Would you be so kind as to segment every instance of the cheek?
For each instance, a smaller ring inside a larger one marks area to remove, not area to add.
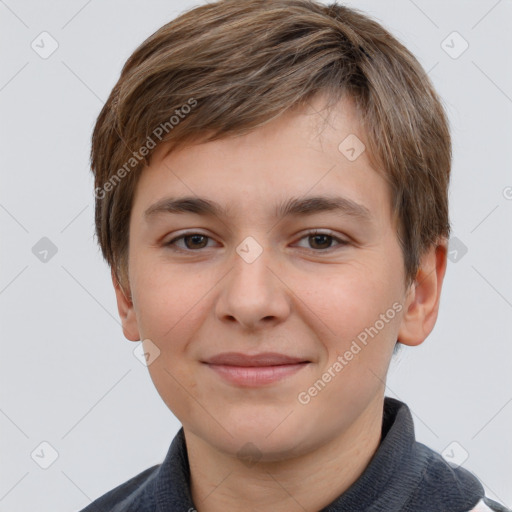
[[[337,375],[336,382],[325,396],[326,400],[339,400],[341,394],[348,396],[369,392],[380,385],[378,376],[384,376],[396,340],[400,319],[400,287],[396,285],[400,278],[394,270],[380,258],[375,258],[370,265],[369,259],[341,267],[326,280],[310,278],[302,282],[303,292],[307,293],[309,309],[314,312],[312,330],[318,334],[325,333],[319,337],[324,346],[325,356],[319,372],[323,373],[330,370]],[[339,356],[343,358],[340,364],[344,367],[339,373],[332,366]],[[320,282],[329,282],[328,286],[318,284]]]
[[[191,327],[198,324],[198,318],[203,312],[208,300],[208,291],[212,286],[197,272],[185,272],[181,268],[179,272],[169,266],[152,264],[154,265],[142,265],[136,272],[137,277],[135,281],[134,297],[136,297],[135,307],[138,325],[142,336],[152,339],[158,344],[169,345],[169,341],[183,339],[183,332],[192,337]]]
[[[194,401],[190,399],[191,394],[195,397],[197,390],[196,369],[187,352],[190,341],[198,337],[197,332],[204,321],[205,312],[212,306],[208,304],[209,296],[206,292],[213,286],[198,277],[198,273],[190,274],[174,272],[168,268],[157,268],[154,264],[148,272],[143,271],[138,273],[136,292],[137,301],[135,306],[138,325],[143,339],[150,339],[158,348],[159,354],[148,367],[151,378],[160,396],[164,402],[182,422],[195,413]]]
[[[390,269],[383,269],[378,263],[373,266],[361,262],[340,266],[336,271],[325,277],[317,275],[305,279],[301,278],[300,291],[297,295],[304,297],[304,302],[324,323],[328,328],[329,335],[344,340],[355,336],[366,327],[373,325],[380,315],[390,308],[398,296],[396,287],[393,283],[393,277],[387,274]]]

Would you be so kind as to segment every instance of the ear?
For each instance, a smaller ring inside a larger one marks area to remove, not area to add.
[[[432,331],[437,319],[440,301],[440,296],[447,263],[447,240],[444,238],[432,247],[421,257],[420,267],[416,275],[415,281],[410,285],[405,305],[405,311],[398,335],[398,341],[404,345],[415,346],[421,344]]]
[[[130,294],[125,292],[122,285],[119,282],[115,274],[114,269],[111,272],[112,281],[114,286],[119,314],[122,324],[123,333],[126,338],[131,341],[139,341],[140,337],[135,313],[132,300]]]

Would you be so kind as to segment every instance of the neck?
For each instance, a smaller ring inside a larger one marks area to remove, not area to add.
[[[300,511],[318,511],[328,505],[349,488],[362,474],[379,446],[381,437],[383,397],[378,396],[349,428],[334,438],[328,440],[315,451],[296,457],[276,462],[260,462],[248,468],[237,458],[218,451],[190,432],[185,430],[191,477],[191,495],[198,512],[244,511],[248,510],[281,512]]]

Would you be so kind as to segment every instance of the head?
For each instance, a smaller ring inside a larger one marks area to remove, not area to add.
[[[134,50],[95,125],[91,157],[96,189],[96,233],[104,256],[110,266],[125,336],[158,353],[148,370],[164,401],[188,430],[210,443],[232,454],[250,440],[270,459],[291,451],[311,449],[343,428],[348,428],[382,395],[386,372],[396,343],[414,346],[424,341],[435,324],[446,260],[446,241],[449,235],[448,190],[452,146],[444,109],[427,76],[413,55],[380,25],[354,9],[299,0],[226,0],[198,7],[165,25]],[[226,352],[253,354],[276,352],[301,359],[300,369],[276,382],[257,386],[233,384],[212,369],[212,358]],[[285,422],[283,412],[294,411]]]

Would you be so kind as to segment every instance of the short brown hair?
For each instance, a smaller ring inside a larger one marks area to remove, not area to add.
[[[398,236],[403,252],[407,284],[414,280],[422,253],[449,234],[448,190],[451,161],[451,140],[445,111],[426,73],[413,55],[381,25],[358,10],[337,4],[325,5],[309,0],[220,0],[188,11],[159,29],[139,46],[125,63],[120,76],[98,118],[92,135],[91,166],[95,177],[96,203],[95,218],[97,238],[104,256],[121,284],[127,276],[129,224],[133,195],[141,171],[149,162],[154,146],[166,142],[173,148],[186,142],[215,140],[226,136],[246,133],[272,120],[291,108],[305,103],[317,93],[323,93],[335,103],[346,95],[354,101],[364,133],[370,160],[389,183]],[[154,135],[160,126],[160,138]]]

